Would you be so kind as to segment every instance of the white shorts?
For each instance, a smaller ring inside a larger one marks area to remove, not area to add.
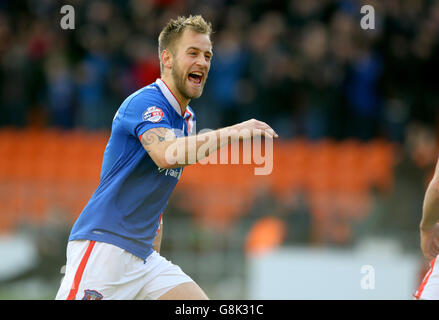
[[[430,263],[430,268],[424,277],[424,278],[414,296],[416,299],[433,300],[439,300],[439,258],[434,258]]]
[[[189,277],[180,268],[164,258],[155,251],[144,260],[116,246],[107,243],[84,240],[76,240],[68,242],[66,272],[56,296],[56,300],[83,300],[102,299],[125,300],[144,300],[157,299],[171,289],[182,283],[194,281]]]

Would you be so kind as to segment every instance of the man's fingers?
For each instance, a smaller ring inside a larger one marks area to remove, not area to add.
[[[272,129],[271,128],[269,129],[263,130],[262,133],[266,138],[278,138],[278,136],[276,132]]]
[[[261,135],[271,138],[278,138],[278,134],[270,127],[266,126],[268,127],[260,128],[256,128],[252,130],[252,136]]]
[[[268,125],[265,123],[263,123],[264,125],[262,129],[263,129],[264,134],[269,133],[270,137],[278,138],[278,134]]]
[[[278,136],[277,134],[273,129],[269,128],[271,129],[267,130],[269,133],[271,138],[274,138],[272,137],[277,138]]]
[[[274,138],[278,138],[278,134],[266,123],[255,119],[251,119],[241,124],[241,130],[247,128],[252,131],[252,136],[256,135],[261,134],[265,136],[265,137]]]

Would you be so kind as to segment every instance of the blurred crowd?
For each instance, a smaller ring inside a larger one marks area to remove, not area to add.
[[[65,128],[108,129],[116,109],[130,93],[154,81],[159,75],[157,40],[159,32],[169,19],[180,15],[201,14],[213,24],[214,57],[203,97],[191,102],[198,115],[198,129],[214,128],[255,117],[269,123],[285,138],[302,136],[312,139],[327,137],[338,139],[353,137],[365,140],[381,136],[400,143],[404,140],[407,124],[416,121],[434,127],[438,118],[439,91],[435,73],[439,68],[439,1],[413,0],[362,1],[358,0],[289,0],[281,1],[259,0],[128,0],[72,0],[68,1],[42,0],[0,1],[0,126],[53,126]],[[61,17],[60,9],[65,3],[75,8],[75,30],[63,30],[60,25]],[[363,30],[359,24],[363,15],[360,9],[366,3],[375,8],[375,29]]]

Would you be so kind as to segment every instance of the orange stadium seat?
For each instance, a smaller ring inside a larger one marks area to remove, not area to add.
[[[63,153],[62,147],[60,139],[60,133],[56,133],[55,131],[46,131],[40,136],[39,145],[39,156],[36,161],[37,173],[37,180],[43,182],[50,182],[54,183],[59,180],[62,176],[62,164],[58,157]]]
[[[335,176],[337,172],[334,169],[336,162],[338,156],[335,143],[329,140],[323,140],[319,142],[310,144],[309,151],[309,159],[308,168],[306,171],[306,179],[305,183],[307,192],[327,192],[333,190],[335,185]]]
[[[394,146],[390,143],[379,140],[374,141],[370,142],[364,147],[366,152],[368,156],[365,162],[365,170],[368,174],[368,182],[382,191],[388,191],[392,189],[393,185],[393,177],[394,155]]]
[[[366,190],[368,186],[367,184],[366,175],[367,174],[362,167],[363,160],[365,156],[360,142],[353,140],[343,142],[339,143],[336,149],[337,155],[337,160],[334,167],[336,186],[335,184],[335,189],[341,192],[353,192]]]
[[[26,211],[26,215],[27,219],[31,219],[35,223],[43,223],[48,212],[49,206],[48,198],[41,192],[32,192],[29,197],[26,201],[27,206],[25,207]]]
[[[11,175],[11,172],[13,169],[14,164],[12,160],[11,162],[11,158],[8,154],[4,154],[6,155],[0,157],[0,181],[4,181],[8,179]]]
[[[274,162],[272,175],[271,173],[273,195],[274,194],[279,197],[288,197],[290,193],[305,189],[307,171],[309,160],[309,146],[305,140],[294,140],[292,141],[285,141],[275,144]]]
[[[17,192],[17,185],[13,181],[3,180],[0,189],[0,232],[3,233],[8,232],[16,226],[19,219],[19,215],[21,210],[22,204],[22,199],[19,192]]]

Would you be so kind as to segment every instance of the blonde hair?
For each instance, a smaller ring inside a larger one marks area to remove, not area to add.
[[[212,27],[210,22],[206,22],[201,15],[197,15],[193,16],[191,15],[188,17],[180,16],[175,19],[171,19],[161,32],[158,38],[158,50],[160,62],[160,68],[163,72],[163,66],[160,58],[163,50],[168,49],[173,53],[173,48],[172,46],[177,39],[179,39],[182,34],[187,27],[194,31],[199,33],[206,34],[210,37],[212,31]]]

